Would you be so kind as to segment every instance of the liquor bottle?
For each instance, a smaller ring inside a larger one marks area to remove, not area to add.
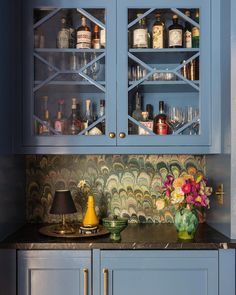
[[[142,117],[143,117],[142,121],[139,122],[147,128],[151,130],[153,130],[153,120],[149,120],[149,116],[148,112],[142,112]],[[140,126],[139,127],[139,135],[149,135],[149,132],[144,129]]]
[[[85,106],[85,115],[83,119],[83,127],[84,129],[89,128],[87,127],[93,123],[92,107],[92,103],[90,99],[86,99]],[[88,132],[85,133],[88,134]]]
[[[76,31],[73,24],[73,10],[69,10],[67,17],[67,20],[69,32],[69,48],[76,48]]]
[[[159,114],[155,116],[153,124],[153,132],[159,135],[166,135],[168,134],[168,130],[167,117],[165,113],[164,112],[164,103],[165,102],[161,101],[159,103]]]
[[[158,12],[156,15],[156,20],[152,28],[152,48],[164,48],[164,39],[165,25],[163,21],[161,21],[161,16]]]
[[[173,23],[170,27],[169,25],[168,43],[169,48],[182,48],[183,46],[183,26],[178,23],[178,17],[179,16],[175,15],[171,18],[173,19]]]
[[[151,104],[147,104],[146,107],[146,112],[148,112],[148,119],[149,121],[153,121],[153,106]]]
[[[106,46],[106,29],[103,29],[103,27],[100,31],[100,40],[101,48],[105,48]],[[103,23],[104,25],[105,23],[105,18],[104,16]]]
[[[61,134],[65,134],[66,132],[66,120],[63,113],[64,101],[65,100],[59,100],[58,103],[58,109],[56,119],[54,121],[54,128],[57,133]]]
[[[143,118],[142,113],[141,107],[142,103],[142,98],[139,92],[137,91],[135,95],[135,108],[133,112],[132,111],[132,116],[135,120],[140,121],[142,121]]]
[[[146,25],[145,18],[142,18],[138,23],[137,27],[134,29],[133,34],[133,48],[148,48],[148,30]],[[141,16],[143,14],[137,14],[137,18]]]
[[[71,135],[77,135],[81,130],[81,122],[78,117],[77,114],[77,105],[76,98],[72,98],[71,114],[69,119],[68,134]]]
[[[98,25],[95,25],[93,31],[93,35],[92,44],[94,49],[99,49],[101,48],[100,37],[100,29]]]
[[[50,135],[50,128],[51,124],[49,116],[48,103],[48,96],[43,96],[42,99],[42,122],[39,123],[38,128],[38,134],[41,135],[46,136]]]
[[[69,30],[66,23],[66,19],[67,18],[63,17],[61,19],[61,28],[59,32],[58,31],[57,40],[57,48],[69,48],[69,43],[70,35]]]
[[[192,25],[187,21],[185,22],[184,35],[184,44],[185,48],[192,48]],[[188,9],[186,12],[185,10],[185,15],[190,18],[191,16],[190,12]]]
[[[104,135],[105,133],[105,120],[102,120],[104,121],[100,122],[87,133],[90,135]],[[101,99],[103,100],[100,100],[100,101],[99,118],[103,117],[105,114],[105,100]],[[96,121],[97,120],[97,116],[95,119],[95,115],[93,121]]]
[[[82,16],[81,21],[82,19],[82,23],[80,27],[78,28],[77,33],[77,43],[76,48],[80,49],[81,48],[91,48],[91,33],[90,29],[87,25],[87,22],[86,17]]]
[[[200,30],[197,26],[193,26],[192,31],[192,47],[195,48],[199,48],[200,44]],[[199,22],[199,10],[197,10],[195,16],[195,20],[198,24]]]

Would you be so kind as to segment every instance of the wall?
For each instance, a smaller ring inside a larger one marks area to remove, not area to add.
[[[160,196],[160,190],[167,175],[171,173],[177,177],[181,174],[191,172],[191,173],[204,172],[205,166],[205,158],[202,156],[145,156],[141,155],[117,156],[106,155],[98,156],[46,156],[26,156],[26,170],[27,218],[29,222],[54,222],[59,220],[54,216],[49,214],[54,192],[57,189],[70,189],[72,193],[78,212],[77,214],[71,216],[71,220],[81,221],[85,210],[87,200],[86,196],[77,186],[80,180],[86,180],[90,187],[95,197],[96,209],[100,216],[103,217],[112,214],[129,217],[131,222],[173,222],[173,215],[175,210],[173,206],[168,207],[162,202],[156,202]]]

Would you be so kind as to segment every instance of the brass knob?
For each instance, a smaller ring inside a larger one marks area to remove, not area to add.
[[[110,132],[109,135],[110,138],[112,139],[116,137],[116,134],[114,132]]]
[[[120,138],[125,138],[126,136],[127,135],[123,132],[122,131],[119,135]]]

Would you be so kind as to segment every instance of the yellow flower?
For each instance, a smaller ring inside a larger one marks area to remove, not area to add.
[[[195,202],[197,202],[201,203],[202,199],[201,196],[198,196],[195,200]]]
[[[86,187],[86,180],[80,180],[77,186],[78,188],[83,189]]]
[[[199,174],[196,180],[196,183],[200,183],[203,178],[203,175],[200,174],[200,176]]]
[[[197,172],[196,168],[192,166],[188,168],[187,171],[190,175],[195,175]]]
[[[157,198],[156,205],[158,211],[163,209],[165,206],[165,201],[163,199],[159,198],[158,200]]]
[[[185,183],[185,179],[182,177],[178,177],[180,178],[176,178],[173,183],[173,187],[176,189],[177,188],[181,188]]]
[[[179,187],[177,187],[171,194],[171,203],[173,204],[177,204],[181,203],[184,199],[184,194],[181,188]]]
[[[186,180],[189,180],[194,181],[194,179],[193,175],[190,175],[189,174],[181,176]]]

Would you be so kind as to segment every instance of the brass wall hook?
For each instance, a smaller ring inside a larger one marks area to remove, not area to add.
[[[217,201],[219,205],[223,205],[224,201],[224,194],[225,196],[224,188],[223,184],[219,184],[217,187],[216,191],[215,193],[217,197]]]

